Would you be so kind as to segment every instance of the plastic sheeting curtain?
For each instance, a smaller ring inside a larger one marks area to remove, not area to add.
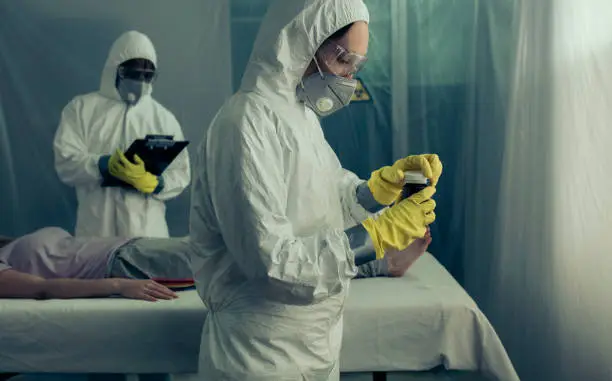
[[[190,147],[192,154],[205,129],[225,98],[231,94],[229,4],[225,1],[180,0],[171,2],[162,0],[107,0],[103,1],[85,0],[20,1],[0,0],[0,194],[0,234],[9,235],[25,234],[43,226],[60,226],[72,232],[76,216],[76,198],[73,190],[60,183],[54,170],[52,144],[62,108],[76,95],[98,90],[102,69],[112,42],[124,31],[136,29],[148,35],[156,47],[159,60],[159,76],[154,86],[153,96],[174,113],[181,124],[186,137],[196,143]],[[190,192],[185,192],[178,198],[168,203],[167,218],[171,235],[186,235]]]
[[[612,309],[609,296],[612,285],[612,216],[612,178],[609,173],[612,160],[612,2],[606,0],[547,0],[517,2],[513,31],[515,35],[507,118],[503,138],[503,157],[497,207],[491,216],[467,220],[474,229],[468,250],[466,277],[468,290],[481,296],[482,305],[499,332],[523,380],[579,380],[600,381],[612,379],[610,356],[612,352]],[[482,251],[482,236],[477,232],[488,223],[494,236],[490,250]],[[476,201],[494,189],[481,178],[471,196]]]

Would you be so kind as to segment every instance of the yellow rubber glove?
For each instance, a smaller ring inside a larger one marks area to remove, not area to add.
[[[430,185],[435,188],[443,171],[443,166],[437,154],[422,154],[420,155],[409,156],[395,162],[393,166],[402,170],[402,173],[408,171],[420,171],[424,176],[430,180]]]
[[[369,234],[376,252],[376,259],[382,259],[386,250],[403,250],[411,244],[415,239],[425,237],[427,230],[427,226],[434,222],[436,217],[434,210],[436,205],[435,201],[431,198],[435,193],[435,187],[428,187],[401,201],[396,205],[384,211],[377,219],[369,218],[361,223]]]
[[[430,180],[431,185],[435,187],[442,172],[442,165],[437,154],[424,154],[422,155],[415,155],[404,158],[397,161],[391,166],[387,166],[374,171],[368,181],[368,186],[375,200],[382,205],[390,205],[399,200],[402,191],[405,171],[418,171],[422,172],[424,176]]]
[[[108,168],[111,175],[124,182],[131,185],[144,194],[152,194],[157,187],[159,183],[158,177],[146,171],[144,163],[136,154],[134,157],[135,163],[133,163],[125,157],[125,156],[119,149],[109,158]]]
[[[403,188],[404,172],[399,168],[389,166],[385,166],[373,172],[368,182],[368,187],[374,199],[381,205],[389,205],[396,201],[400,196]]]

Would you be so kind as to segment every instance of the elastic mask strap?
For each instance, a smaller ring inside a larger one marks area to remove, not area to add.
[[[313,58],[314,61],[318,71],[321,78],[324,79],[325,77],[319,64],[318,63],[316,56],[316,53],[315,56]],[[300,83],[303,89],[304,87],[303,80],[303,76],[301,80],[300,78]]]
[[[316,66],[317,66],[318,71],[322,79],[325,77],[316,58],[316,54],[313,58],[314,61]]]

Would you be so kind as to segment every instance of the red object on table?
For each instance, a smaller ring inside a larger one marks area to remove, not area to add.
[[[180,279],[157,278],[153,278],[151,279],[171,289],[180,289],[189,288],[195,286],[194,280],[190,278]]]

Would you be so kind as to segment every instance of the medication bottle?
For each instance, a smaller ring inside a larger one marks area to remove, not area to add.
[[[416,193],[429,186],[429,180],[420,172],[414,171],[404,172],[404,186],[402,192],[402,199],[407,198]]]

